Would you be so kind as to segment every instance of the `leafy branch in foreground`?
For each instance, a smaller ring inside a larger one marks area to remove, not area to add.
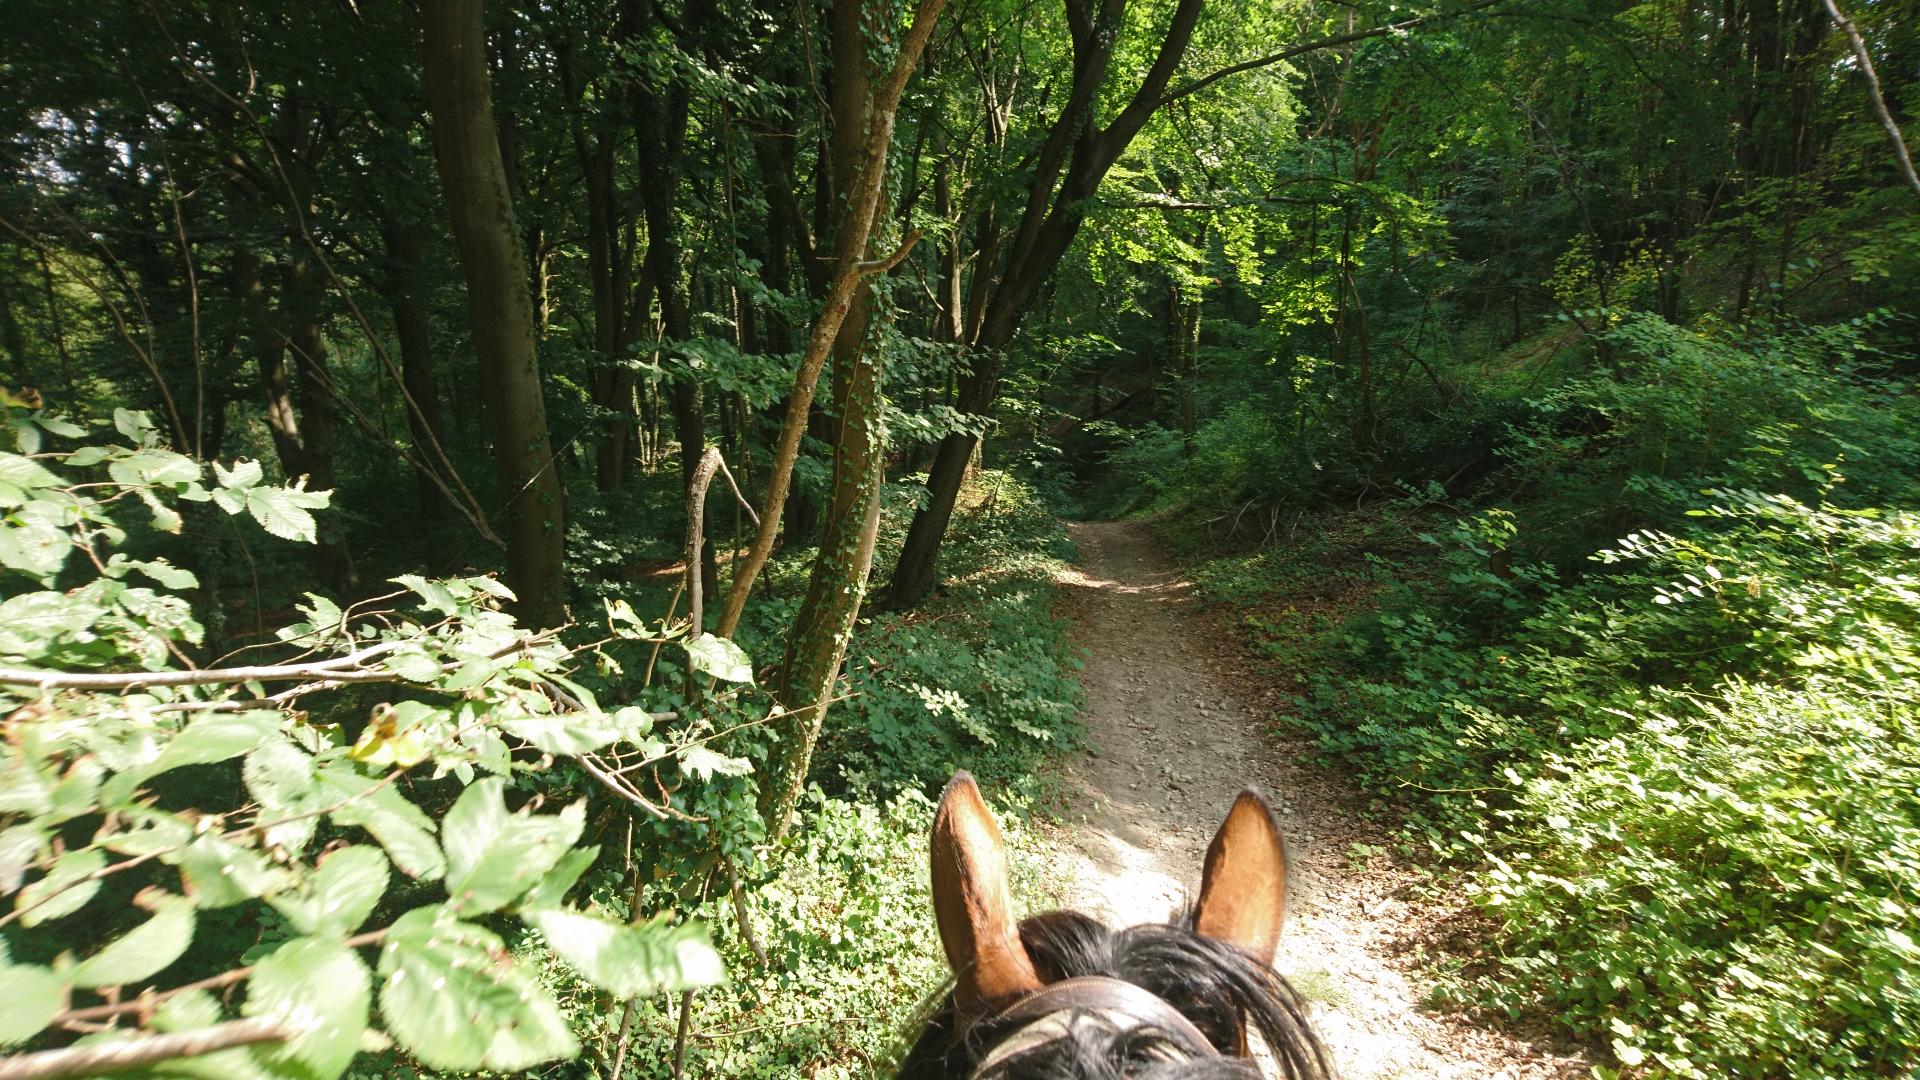
[[[570,758],[622,798],[648,806],[627,776],[643,765],[698,758],[690,774],[745,768],[695,740],[672,746],[653,730],[660,715],[632,706],[607,710],[567,675],[577,654],[553,635],[527,633],[500,606],[513,597],[492,578],[396,579],[406,604],[373,612],[309,595],[301,622],[281,630],[274,663],[195,669],[184,657],[204,636],[184,592],[198,587],[193,574],[158,557],[131,554],[118,514],[137,502],[161,532],[181,530],[177,500],[206,503],[288,539],[311,542],[328,493],[266,484],[257,463],[210,467],[164,448],[144,416],[121,411],[115,425],[128,444],[42,454],[42,435],[84,439],[83,427],[29,413],[6,417],[21,453],[0,453],[0,578],[12,592],[0,604],[0,956],[0,1044],[28,1049],[0,1060],[0,1077],[85,1075],[191,1057],[191,1075],[335,1078],[364,1046],[391,1043],[433,1069],[513,1071],[578,1052],[563,1013],[499,932],[508,918],[536,934],[587,983],[622,997],[717,984],[723,969],[701,926],[627,922],[565,902],[600,850],[585,844],[586,798],[549,812],[538,799],[511,806],[515,778]],[[730,641],[683,640],[695,668],[738,682],[748,665]],[[349,687],[383,694],[356,735],[319,717],[344,711],[322,695]],[[219,930],[249,904],[279,929],[243,955]],[[616,638],[649,633],[623,604],[609,618]]]

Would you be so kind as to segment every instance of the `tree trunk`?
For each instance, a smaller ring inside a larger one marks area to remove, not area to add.
[[[833,332],[833,373],[838,418],[828,516],[806,595],[788,639],[776,695],[786,713],[776,721],[783,740],[761,781],[759,807],[771,838],[783,836],[791,820],[866,590],[879,523],[886,453],[883,401],[883,353],[868,346],[877,307],[869,278],[857,268],[862,253],[872,256],[873,228],[886,219],[883,183],[899,96],[943,6],[942,0],[923,0],[894,65],[877,92],[868,64],[866,28],[873,0],[835,0],[831,13],[832,131],[829,154],[835,208],[835,271],[827,316],[845,296],[845,315],[834,332],[826,322],[815,327],[818,335]],[[752,581],[736,581],[723,626],[731,630]],[[776,455],[764,526],[778,510],[779,470],[793,466]],[[782,449],[799,421],[797,398],[783,429]],[[755,540],[755,557],[765,558],[765,527]]]
[[[281,337],[270,324],[261,259],[244,249],[237,257],[236,272],[243,303],[249,346],[258,368],[264,402],[264,417],[284,477],[289,480],[308,474],[292,390],[292,380],[285,362],[285,346]]]
[[[873,293],[866,278],[858,281],[833,346],[833,376],[838,420],[827,518],[806,594],[787,640],[776,696],[787,711],[783,744],[760,790],[760,806],[771,836],[784,834],[793,813],[864,594],[877,533],[885,438],[879,403],[881,356],[866,347],[874,312]],[[832,92],[831,174],[835,206],[845,208],[853,200],[866,144],[872,92],[863,24],[865,0],[835,0],[831,14]],[[843,211],[835,216],[840,230],[853,228]]]
[[[989,412],[997,395],[996,355],[1012,341],[1029,306],[1072,243],[1100,182],[1160,105],[1164,91],[1185,55],[1204,0],[1178,0],[1152,63],[1125,106],[1104,128],[1098,125],[1097,103],[1103,97],[1125,14],[1126,0],[1102,0],[1098,13],[1088,13],[1082,5],[1068,4],[1074,51],[1073,79],[1066,100],[1036,155],[1028,181],[1027,200],[996,281],[987,280],[1000,245],[975,268],[974,293],[982,311],[969,355],[973,368],[962,384],[960,409],[974,413]],[[919,603],[934,587],[938,551],[978,439],[965,434],[944,438],[929,473],[927,498],[914,518],[887,592],[888,605],[899,608]]]
[[[422,247],[419,226],[383,210],[382,231],[388,260],[382,286],[393,317],[401,360],[403,387],[411,403],[406,411],[416,457],[417,491],[423,521],[431,525],[444,521],[448,509],[445,497],[428,471],[445,446],[430,327],[421,280]]]
[[[302,459],[310,488],[332,491],[338,486],[334,463],[338,432],[333,385],[321,323],[326,285],[313,252],[296,242],[281,269],[285,339],[295,367],[299,403]],[[319,537],[310,559],[318,578],[330,587],[339,590],[353,581],[353,571],[342,519],[336,514],[320,518]]]
[[[882,357],[878,349],[868,349],[867,330],[872,318],[873,300],[870,287],[862,283],[836,343],[834,361],[839,420],[828,514],[807,591],[788,638],[776,696],[788,712],[778,723],[785,729],[778,758],[760,789],[760,807],[771,836],[783,835],[791,820],[866,591],[879,524],[887,438],[881,414]]]
[[[676,80],[663,89],[644,86],[635,91],[633,109],[636,132],[642,148],[639,179],[648,237],[646,269],[658,297],[667,351],[693,337],[691,313],[680,267],[682,250],[675,210],[690,112],[688,87]],[[683,487],[690,490],[706,446],[701,389],[688,372],[673,380],[667,394],[679,442]],[[707,596],[718,596],[717,565],[712,544],[701,544],[703,588]],[[704,0],[689,5],[684,17],[690,32],[705,26],[708,12]]]
[[[424,0],[422,6],[424,73],[433,125],[436,159],[467,286],[473,337],[500,492],[507,502],[508,584],[518,596],[517,614],[527,625],[545,629],[565,622],[564,540],[562,494],[555,474],[535,346],[532,297],[514,223],[510,193],[494,121],[485,50],[482,0]]]
[[[928,499],[914,515],[885,595],[885,606],[895,609],[910,608],[925,599],[937,582],[937,555],[959,494],[981,441],[979,437],[965,432],[946,435],[938,446],[927,474]],[[973,355],[973,368],[961,380],[955,408],[966,413],[982,412],[990,406],[996,372],[988,354],[977,351]]]
[[[0,345],[4,345],[9,358],[13,378],[17,387],[31,386],[33,380],[24,331],[14,312],[4,273],[0,273]]]

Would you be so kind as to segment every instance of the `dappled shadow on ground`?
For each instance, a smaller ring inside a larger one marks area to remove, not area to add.
[[[1249,785],[1263,789],[1279,813],[1293,849],[1290,919],[1279,965],[1315,1003],[1316,1020],[1349,1080],[1377,1077],[1539,1078],[1584,1075],[1583,1062],[1495,1030],[1423,1011],[1424,978],[1406,956],[1418,927],[1441,925],[1459,906],[1413,899],[1414,875],[1371,853],[1385,851],[1390,838],[1364,815],[1368,800],[1342,777],[1316,765],[1309,747],[1268,737],[1270,710],[1259,707],[1266,688],[1245,673],[1240,644],[1194,608],[1190,583],[1158,551],[1140,523],[1077,523],[1069,529],[1082,554],[1081,566],[1060,575],[1061,608],[1074,622],[1073,640],[1085,656],[1087,752],[1062,769],[1067,821],[1057,840],[1072,883],[1068,903],[1120,926],[1166,919],[1183,908],[1196,888],[1205,847],[1238,790]]]

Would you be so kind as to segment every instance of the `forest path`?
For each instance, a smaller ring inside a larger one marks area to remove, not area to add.
[[[1269,736],[1238,649],[1226,630],[1190,602],[1190,587],[1140,522],[1070,523],[1082,560],[1060,580],[1075,642],[1084,654],[1089,750],[1064,768],[1070,821],[1057,838],[1068,884],[1067,903],[1120,925],[1164,920],[1193,896],[1206,846],[1237,792],[1251,783],[1267,795],[1280,817],[1293,857],[1289,915],[1277,965],[1312,1002],[1315,1021],[1346,1080],[1428,1077],[1529,1078],[1585,1075],[1585,1064],[1500,1031],[1421,1009],[1426,982],[1407,952],[1441,934],[1448,912],[1409,898],[1417,878],[1383,857],[1391,836],[1359,815],[1367,800],[1345,778],[1312,764],[1308,746]]]

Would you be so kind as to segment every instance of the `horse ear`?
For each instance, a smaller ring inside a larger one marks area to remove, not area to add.
[[[956,977],[955,1001],[962,1014],[996,999],[1037,989],[1042,984],[1019,937],[1010,894],[1003,837],[969,773],[957,772],[944,791],[934,820],[931,843],[932,888],[938,928],[949,964]]]
[[[1283,839],[1270,806],[1251,788],[1242,790],[1211,843],[1206,856],[1200,896],[1195,911],[1195,929],[1200,934],[1237,945],[1264,962],[1271,963],[1279,941],[1286,901],[1287,863]]]

